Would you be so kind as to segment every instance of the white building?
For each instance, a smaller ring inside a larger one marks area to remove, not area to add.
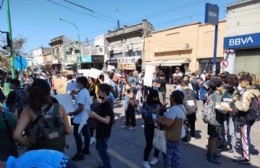
[[[260,57],[260,1],[259,0],[248,0],[236,3],[227,6],[227,11],[226,36],[224,39],[224,46],[226,53],[225,57],[228,61],[229,65],[226,70],[232,73],[238,73],[242,71],[245,71],[256,74],[259,79],[260,75],[260,69],[259,67]]]

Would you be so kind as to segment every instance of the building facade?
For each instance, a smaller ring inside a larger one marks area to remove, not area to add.
[[[105,52],[106,52],[105,57],[105,61],[109,64],[114,65],[116,68],[118,65],[118,58],[123,58],[135,57],[136,67],[139,71],[141,70],[144,50],[144,38],[150,35],[153,30],[153,25],[146,20],[144,20],[140,23],[135,25],[127,26],[123,26],[123,28],[120,28],[114,31],[109,31],[105,36],[105,43],[106,47]]]
[[[51,56],[50,58],[51,52],[51,48],[43,47],[41,47],[41,48],[33,50],[32,55],[33,53],[33,64],[37,66],[46,64],[51,62]]]
[[[239,2],[227,6],[227,24],[226,33],[224,41],[224,46],[226,53],[225,58],[230,62],[230,66],[226,69],[232,73],[238,73],[242,71],[245,71],[256,74],[259,79],[260,75],[260,70],[259,66],[260,58],[260,24],[259,20],[260,16],[260,0],[249,0],[245,1]]]
[[[82,49],[81,64],[81,68],[84,69],[90,69],[91,67],[94,68],[102,70],[100,69],[102,69],[104,65],[105,49],[105,39],[104,35],[100,35],[100,36],[94,38],[94,44],[92,44],[86,43],[82,45]]]
[[[71,40],[65,36],[58,36],[60,37],[53,38],[49,44],[51,47],[52,66],[56,71],[59,71],[67,69],[75,69],[77,66],[77,62],[80,56],[80,48],[79,50],[80,44]]]
[[[145,38],[145,65],[151,65],[160,66],[161,68],[166,74],[169,79],[171,75],[174,71],[177,66],[179,66],[183,72],[191,71],[191,72],[207,70],[211,70],[212,66],[212,62],[214,45],[214,33],[215,27],[211,25],[207,24],[202,24],[199,22],[195,23],[152,32],[150,37]],[[218,31],[217,56],[218,60],[217,65],[219,65],[221,59],[223,58],[223,41],[225,30],[226,21],[219,22]],[[220,70],[219,66],[217,66],[217,74]]]

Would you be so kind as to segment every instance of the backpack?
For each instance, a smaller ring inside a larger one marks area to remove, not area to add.
[[[112,86],[111,84],[111,92],[113,96],[115,99],[118,98],[118,94],[119,96],[117,86]]]
[[[27,104],[28,95],[25,89],[24,88],[20,88],[15,91],[16,95],[15,100],[15,113],[16,111],[18,115],[18,119],[20,115],[24,108]]]
[[[202,118],[204,122],[212,125],[220,125],[216,120],[216,116],[215,105],[214,96],[210,95],[201,112],[202,114]]]
[[[253,119],[255,119],[255,121],[260,121],[260,96],[256,97],[255,95],[254,99],[253,97],[250,105],[250,108],[248,112],[250,117]]]
[[[238,112],[238,121],[243,123],[247,123],[247,124],[251,125],[256,121],[260,121],[260,97],[258,97],[254,96],[251,100],[250,108],[249,108],[248,112],[244,113],[246,112]]]
[[[61,117],[59,112],[60,106],[57,102],[52,105],[53,108],[51,116],[48,113],[46,116],[46,112],[50,110],[40,111],[42,112],[36,114],[37,118],[35,119],[37,120],[33,127],[32,135],[34,142],[32,149],[50,149],[57,150],[63,152],[65,145],[65,125],[63,120]]]
[[[185,89],[184,91],[183,89],[184,97],[183,104],[186,110],[186,114],[188,115],[191,114],[196,113],[197,109],[197,102],[194,95],[194,91],[190,89]]]

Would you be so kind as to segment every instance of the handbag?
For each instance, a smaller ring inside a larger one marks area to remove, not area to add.
[[[155,148],[163,152],[164,153],[166,153],[166,131],[158,129],[159,128],[155,128],[154,131],[154,133],[153,144]]]
[[[166,139],[172,141],[180,141],[181,139],[182,128],[183,120],[182,118],[175,118],[175,121],[173,125],[167,128],[168,127],[164,127],[164,129],[166,132]]]

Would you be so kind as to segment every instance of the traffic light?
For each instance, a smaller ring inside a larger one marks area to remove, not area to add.
[[[10,32],[9,34],[9,32],[1,31],[0,32],[1,33],[5,33],[6,35],[6,45],[1,48],[6,49],[11,46]]]

